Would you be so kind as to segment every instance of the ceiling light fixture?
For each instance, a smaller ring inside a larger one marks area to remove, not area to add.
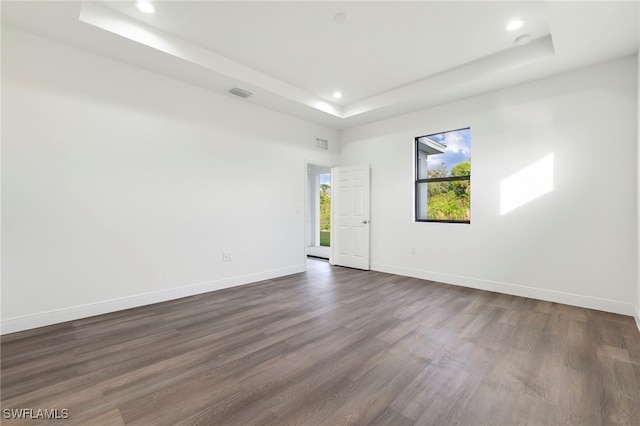
[[[526,21],[522,18],[518,18],[513,20],[508,23],[505,29],[510,32],[515,31],[523,27]]]
[[[515,39],[515,44],[519,46],[527,44],[531,39],[531,35],[529,34],[524,34],[522,35],[521,35]]]
[[[337,91],[335,91],[332,96],[335,99],[339,99],[343,97],[341,96],[343,96],[341,92]]]
[[[152,14],[156,11],[154,4],[147,0],[136,0],[135,3],[136,7],[142,12],[148,14]]]

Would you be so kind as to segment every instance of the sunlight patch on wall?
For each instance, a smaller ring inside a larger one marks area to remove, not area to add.
[[[554,154],[552,153],[510,176],[502,180],[500,184],[500,214],[503,215],[553,190],[554,178],[553,166],[554,162]]]

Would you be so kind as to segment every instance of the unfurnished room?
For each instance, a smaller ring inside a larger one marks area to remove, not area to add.
[[[174,0],[80,1],[1,1],[1,186],[0,423],[8,425],[577,425],[640,425],[640,71],[640,1],[182,1]]]

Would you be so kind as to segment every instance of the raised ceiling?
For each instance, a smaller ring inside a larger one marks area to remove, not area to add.
[[[449,1],[405,2],[280,2],[156,1],[156,14],[141,14],[132,1],[82,2],[20,2],[2,1],[2,25],[9,25],[225,94],[234,86],[255,94],[242,102],[250,102],[340,129],[390,117],[395,115],[637,53],[639,41],[638,2]],[[506,24],[513,18],[526,18],[526,26],[514,32],[505,31]],[[532,40],[524,46],[515,46],[515,38],[528,33]],[[337,100],[331,96],[337,90],[344,96]]]

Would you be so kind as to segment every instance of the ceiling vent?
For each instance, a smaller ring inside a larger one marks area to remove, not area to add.
[[[251,96],[254,93],[235,87],[228,91],[230,94],[238,96],[243,98],[247,98]]]
[[[315,145],[317,149],[326,150],[328,150],[328,140],[315,137]]]

